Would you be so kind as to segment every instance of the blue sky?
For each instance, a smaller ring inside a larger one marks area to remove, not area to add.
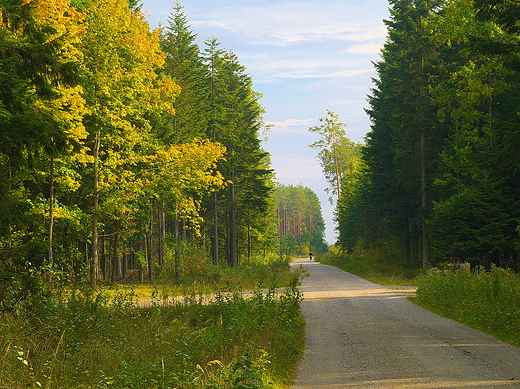
[[[366,97],[370,90],[375,72],[371,61],[377,61],[386,36],[383,20],[388,18],[388,4],[386,0],[335,0],[331,1],[299,0],[286,1],[280,0],[186,0],[181,2],[202,48],[204,39],[214,35],[222,43],[222,47],[234,51],[253,78],[255,90],[263,94],[261,102],[266,111],[263,119],[272,126],[263,147],[271,153],[273,169],[279,182],[289,185],[301,184],[314,190],[320,199],[327,229],[326,236],[330,244],[334,242],[333,208],[324,190],[328,185],[323,177],[316,150],[307,146],[316,140],[316,135],[308,131],[329,109],[340,115],[340,120],[345,123],[348,137],[361,142],[371,124],[363,109],[368,107]],[[174,0],[144,0],[143,6],[152,27],[166,23],[167,17],[172,11]]]

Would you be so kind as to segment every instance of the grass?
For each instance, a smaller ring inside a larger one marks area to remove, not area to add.
[[[84,388],[214,388],[235,389],[258,388],[283,388],[291,382],[304,346],[304,323],[300,309],[301,294],[298,289],[301,274],[296,273],[288,282],[284,292],[278,295],[272,287],[266,291],[257,290],[247,297],[237,292],[220,292],[203,305],[197,298],[164,305],[159,298],[150,306],[145,307],[138,305],[135,292],[113,291],[109,293],[88,289],[67,293],[66,297],[56,294],[43,294],[26,307],[19,305],[16,310],[0,313],[0,388],[47,388],[51,389]]]
[[[291,281],[292,276],[287,262],[278,260],[267,260],[254,262],[235,267],[217,266],[206,263],[198,272],[190,274],[184,274],[180,280],[173,282],[173,276],[167,273],[163,274],[152,282],[138,282],[110,284],[105,285],[105,292],[110,296],[120,293],[133,295],[139,300],[159,299],[163,300],[176,296],[198,296],[221,292],[229,292],[288,286]]]
[[[415,285],[415,281],[418,271],[404,261],[404,253],[400,250],[399,246],[390,242],[377,242],[367,249],[359,245],[355,247],[352,253],[346,254],[334,249],[325,254],[318,257],[317,260],[324,264],[334,266],[375,283],[382,285]]]
[[[452,266],[442,270],[434,269],[418,278],[417,283],[419,287],[414,302],[442,316],[454,319],[472,327],[488,333],[504,341],[520,347],[520,276],[512,271],[498,268],[494,268],[488,272],[479,270],[473,272],[467,263]]]

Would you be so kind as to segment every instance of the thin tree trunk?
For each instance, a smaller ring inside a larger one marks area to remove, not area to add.
[[[96,134],[94,149],[94,157],[93,188],[93,210],[92,229],[91,266],[90,268],[91,284],[96,285],[98,277],[98,266],[99,256],[98,252],[99,238],[98,226],[99,220],[98,210],[99,206],[99,160],[100,138],[100,131],[98,130]]]
[[[229,255],[229,266],[232,267],[236,265],[236,249],[237,251],[236,242],[236,214],[235,209],[236,205],[235,188],[234,182],[230,185],[231,187],[231,198],[230,219],[230,223],[229,240],[230,238],[229,247],[230,250]],[[234,180],[234,173],[232,176],[232,180]]]
[[[129,255],[126,251],[122,258],[122,277],[125,278],[127,277],[128,269]]]
[[[217,210],[218,202],[218,197],[216,192],[214,192],[214,196],[213,203],[214,203],[213,226],[214,231],[213,232],[213,261],[215,265],[219,265],[219,246],[218,223],[218,208]]]
[[[115,284],[116,280],[116,276],[120,275],[120,272],[117,270],[120,270],[120,264],[118,267],[118,262],[119,258],[118,255],[119,233],[118,231],[119,227],[119,220],[116,220],[115,228],[115,232],[113,244],[112,260],[111,279],[111,284]]]
[[[146,239],[147,245],[148,246],[146,251],[148,260],[148,277],[150,281],[152,281],[154,276],[153,271],[153,262],[154,257],[153,253],[154,249],[153,244],[153,216],[154,214],[153,209],[153,205],[152,208],[150,216],[150,230],[148,235]]]
[[[430,243],[429,239],[427,226],[426,221],[426,214],[429,207],[428,198],[429,200],[427,185],[426,159],[425,154],[425,138],[424,129],[422,126],[421,133],[421,201],[421,206],[422,210],[421,214],[422,224],[422,267],[426,269],[429,265],[431,260]]]
[[[158,249],[158,261],[160,266],[165,267],[164,248],[166,231],[165,233],[165,220],[164,203],[163,206],[158,210],[159,214],[158,220],[159,224]]]
[[[48,238],[48,263],[49,267],[48,272],[48,276],[47,278],[48,282],[52,282],[53,276],[53,267],[54,263],[53,258],[53,237],[54,215],[54,169],[55,167],[54,156],[51,156],[50,164],[49,185],[49,215]]]
[[[108,266],[106,258],[106,251],[107,253],[106,244],[106,236],[102,235],[99,238],[99,246],[100,250],[99,261],[100,265],[99,267],[101,271],[101,279],[105,280],[106,282],[107,278],[107,266]]]
[[[175,244],[174,263],[175,279],[178,280],[180,279],[180,241],[179,220],[179,216],[178,211],[176,208],[175,213],[174,231],[175,237]]]
[[[421,84],[420,89],[421,104],[420,102],[420,164],[421,186],[421,213],[422,235],[422,267],[427,268],[431,261],[430,241],[429,240],[428,231],[426,221],[427,213],[429,209],[429,198],[427,178],[426,153],[426,144],[424,103],[425,93],[424,87]],[[424,69],[424,56],[421,56],[421,74]]]
[[[252,244],[251,229],[251,225],[250,221],[248,221],[247,232],[247,258],[249,262],[251,262],[252,256]]]

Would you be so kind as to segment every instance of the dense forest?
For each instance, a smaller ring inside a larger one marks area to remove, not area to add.
[[[488,267],[494,264],[519,269],[520,176],[519,143],[520,72],[519,7],[516,1],[504,0],[486,1],[480,0],[391,0],[387,39],[376,67],[377,73],[369,100],[368,114],[372,123],[361,151],[362,155],[359,166],[351,172],[356,178],[345,185],[338,205],[339,243],[343,250],[350,251],[356,247],[385,244],[399,247],[410,266],[425,267],[445,263],[464,261]]]
[[[73,282],[104,279],[113,282],[125,277],[143,280],[165,275],[178,279],[191,262],[203,258],[216,265],[234,266],[279,251],[273,174],[268,155],[262,148],[259,133],[264,127],[260,94],[254,91],[252,79],[233,52],[223,48],[216,37],[207,38],[201,50],[181,4],[175,3],[167,24],[151,31],[137,1],[69,0],[0,1],[0,246],[1,278],[8,283],[22,274]]]

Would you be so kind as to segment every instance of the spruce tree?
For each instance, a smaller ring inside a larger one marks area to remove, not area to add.
[[[162,30],[161,39],[161,46],[166,55],[165,71],[181,89],[181,93],[175,100],[175,114],[170,118],[170,122],[164,126],[160,135],[164,140],[170,143],[176,143],[187,142],[206,134],[208,126],[208,88],[206,77],[205,68],[203,64],[199,47],[195,40],[197,36],[191,28],[186,15],[181,4],[177,1],[173,8],[173,12],[168,19],[168,25]]]
[[[412,261],[419,260],[425,268],[430,262],[430,250],[429,235],[426,221],[431,209],[431,185],[435,172],[435,161],[444,139],[443,129],[440,125],[430,103],[429,86],[436,81],[435,65],[438,60],[438,50],[432,42],[428,24],[429,17],[440,6],[440,1],[420,1],[398,0],[392,2],[391,19],[386,22],[389,32],[388,39],[383,50],[382,59],[376,66],[379,77],[370,100],[371,108],[368,112],[373,122],[371,130],[368,134],[365,155],[370,173],[371,196],[382,221],[387,224],[383,229],[383,234],[388,237],[396,233],[403,241],[407,242],[409,256]]]

